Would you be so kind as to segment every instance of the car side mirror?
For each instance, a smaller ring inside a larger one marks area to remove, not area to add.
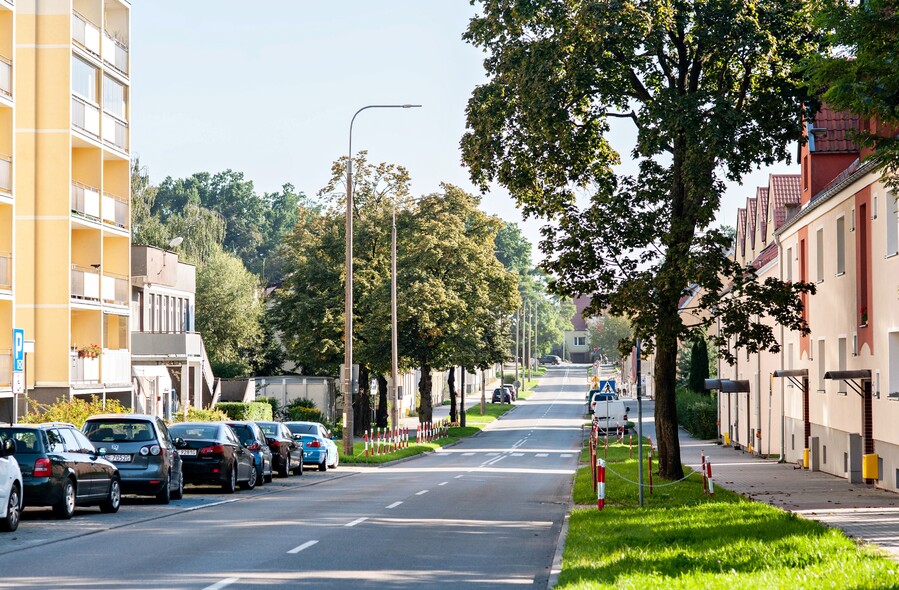
[[[631,410],[629,406],[626,406],[625,409],[626,412],[630,412]]]
[[[0,457],[14,456],[16,450],[15,442],[11,439],[5,439],[0,446]]]
[[[253,445],[255,442],[255,441],[251,439],[248,439],[243,443],[245,447],[249,447]]]
[[[293,434],[292,436],[293,440],[301,440],[302,438],[303,437],[299,434]]]

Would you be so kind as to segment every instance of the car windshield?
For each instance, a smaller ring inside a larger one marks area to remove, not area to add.
[[[174,437],[178,437],[190,440],[199,440],[218,439],[219,425],[189,425],[177,424],[170,427],[170,434]]]
[[[91,442],[142,442],[155,440],[155,436],[151,422],[142,420],[115,420],[107,421],[87,421],[82,430]]]
[[[0,441],[11,439],[15,442],[16,454],[43,453],[43,446],[38,431],[32,429],[10,428],[2,428],[0,431]]]
[[[313,424],[288,424],[288,427],[291,432],[295,434],[311,434],[318,435],[317,425]]]
[[[232,428],[237,436],[239,440],[243,441],[250,440],[255,440],[255,435],[251,428],[247,425],[233,424],[229,424]]]

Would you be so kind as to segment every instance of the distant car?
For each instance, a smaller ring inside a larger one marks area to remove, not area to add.
[[[15,442],[0,432],[0,530],[8,532],[14,532],[18,527],[23,507],[23,478],[17,461],[15,457],[16,449]]]
[[[318,465],[319,471],[325,471],[329,468],[337,469],[339,461],[339,452],[337,446],[332,439],[329,431],[324,425],[314,422],[285,422],[284,424],[289,430],[297,441],[302,443],[303,457],[303,463]]]
[[[517,389],[511,384],[503,384],[503,388],[509,392],[512,398],[512,401],[517,401],[518,395]]]
[[[96,450],[88,439],[71,424],[59,423],[49,423],[40,425],[22,424],[0,427],[0,434],[14,442],[23,480],[23,494],[26,506],[51,506],[56,517],[64,519],[72,518],[76,506],[99,505],[102,512],[115,513],[120,507],[122,490],[119,472],[115,465],[103,458],[104,452]]]
[[[171,499],[179,499],[183,497],[184,482],[181,460],[175,449],[174,442],[163,420],[153,415],[139,414],[107,414],[88,417],[81,429],[98,452],[105,452],[105,459],[115,464],[119,471],[123,493],[155,496],[159,503],[168,504]]]
[[[268,445],[265,434],[256,422],[226,422],[232,428],[239,439],[254,456],[257,473],[257,478],[256,485],[262,485],[266,482],[271,482],[273,477],[273,465],[272,452]]]
[[[561,358],[555,355],[547,355],[541,356],[538,360],[540,364],[547,365],[560,365],[562,361],[561,362]]]
[[[188,422],[173,424],[169,431],[175,440],[178,454],[181,458],[185,481],[194,484],[219,484],[226,493],[234,493],[238,485],[245,489],[254,489],[257,479],[255,457],[238,438],[233,429],[224,422]]]
[[[611,432],[621,428],[627,429],[628,425],[628,414],[630,407],[625,405],[625,402],[621,400],[608,400],[610,401],[592,402],[592,408],[593,416],[599,430],[606,432]]]
[[[599,400],[615,400],[619,399],[618,394],[613,392],[604,392],[599,389],[592,389],[588,391],[586,398],[588,402],[591,402]]]
[[[509,390],[504,388],[495,388],[493,392],[491,403],[512,403],[512,396]]]
[[[274,468],[280,477],[288,477],[291,472],[298,475],[303,475],[303,453],[302,442],[295,439],[292,433],[282,422],[257,422],[265,435],[267,443],[272,453]]]

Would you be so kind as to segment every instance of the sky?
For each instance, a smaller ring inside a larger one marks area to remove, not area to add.
[[[444,181],[477,193],[461,163],[459,141],[465,131],[465,106],[474,87],[486,81],[480,50],[460,39],[476,10],[465,0],[268,0],[253,2],[226,0],[133,0],[130,49],[132,61],[132,150],[156,184],[168,176],[183,178],[197,172],[241,171],[259,192],[276,192],[286,182],[312,197],[329,181],[332,162],[347,154],[350,122],[357,109],[370,104],[423,104],[421,109],[372,109],[359,114],[353,128],[353,151],[368,150],[369,161],[401,164],[410,171],[413,195],[435,192]],[[518,224],[532,244],[535,262],[542,258],[537,249],[542,220],[524,220],[508,192],[498,186],[482,197],[482,210]],[[769,174],[799,171],[784,164],[745,177],[743,187],[729,184],[717,222],[735,225],[737,210]],[[615,126],[610,140],[626,159],[634,133],[624,124]]]

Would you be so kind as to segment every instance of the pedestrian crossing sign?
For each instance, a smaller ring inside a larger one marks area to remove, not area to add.
[[[599,382],[599,388],[601,393],[612,393],[612,394],[616,393],[616,384],[614,380],[605,380]]]

